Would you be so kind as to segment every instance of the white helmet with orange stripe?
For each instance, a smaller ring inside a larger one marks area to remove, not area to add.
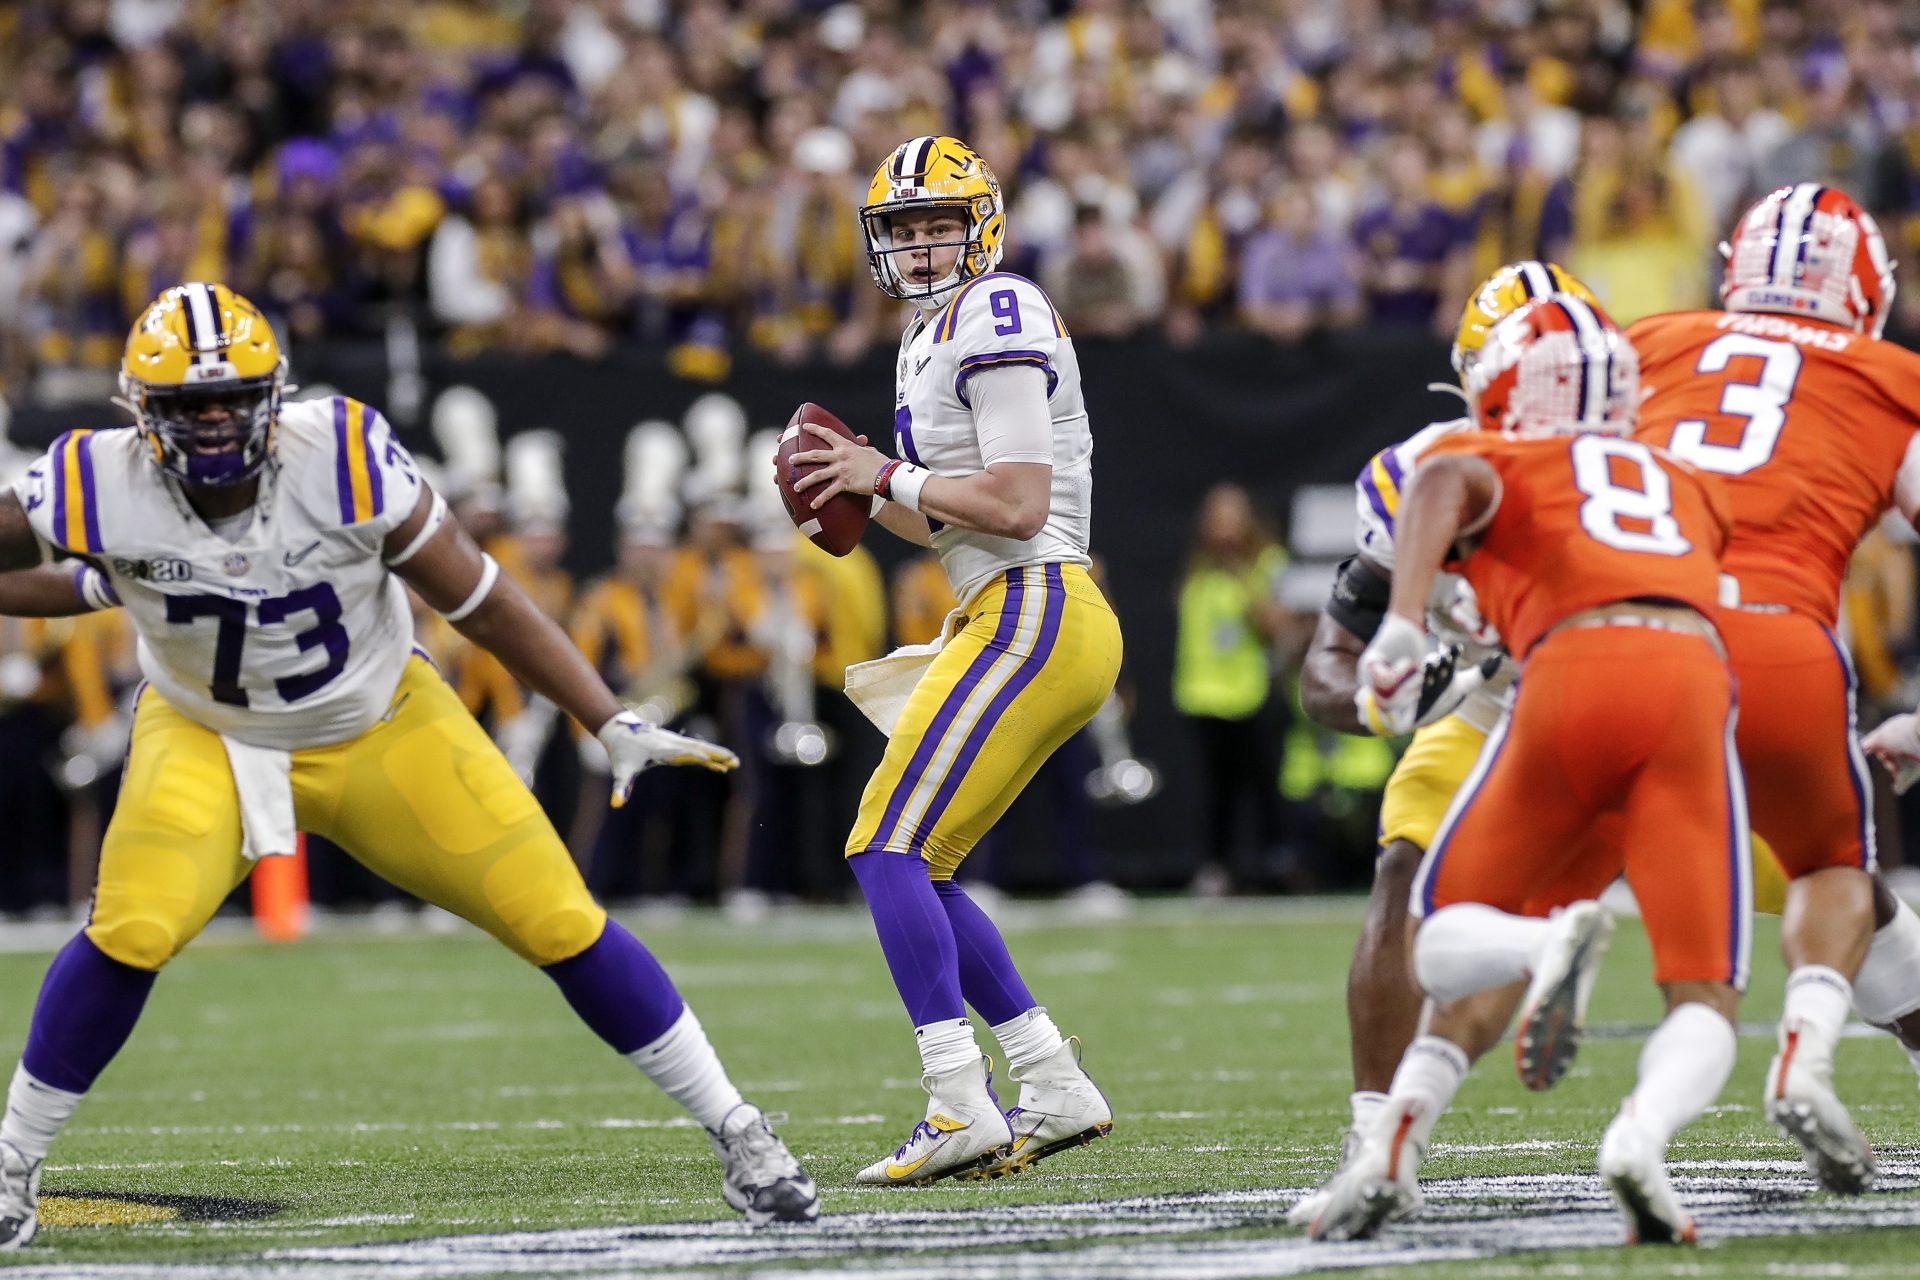
[[[1591,432],[1625,436],[1633,430],[1640,398],[1638,356],[1632,344],[1599,307],[1573,294],[1556,293],[1526,304],[1493,327],[1471,371],[1468,390],[1477,426],[1512,436],[1533,437]]]
[[[1829,322],[1879,337],[1890,313],[1895,290],[1893,267],[1881,232],[1872,216],[1839,188],[1806,182],[1769,192],[1744,215],[1721,250],[1728,263],[1721,291],[1722,306],[1729,311],[1787,314]]]

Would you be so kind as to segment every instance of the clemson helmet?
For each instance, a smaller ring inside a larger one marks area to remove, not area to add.
[[[1530,301],[1557,293],[1570,294],[1597,308],[1600,303],[1590,290],[1569,272],[1556,264],[1533,260],[1525,260],[1501,266],[1472,292],[1462,314],[1451,351],[1452,367],[1465,385],[1472,365],[1485,343],[1492,327]]]
[[[256,475],[266,462],[287,378],[288,363],[264,315],[253,304],[221,283],[189,282],[165,290],[141,313],[127,340],[119,380],[122,404],[131,411],[162,468],[182,481],[217,488],[240,483]],[[226,410],[218,422],[208,416],[211,410]]]
[[[1471,369],[1468,391],[1477,426],[1516,437],[1538,437],[1589,432],[1625,436],[1633,431],[1640,399],[1638,353],[1603,311],[1574,294],[1557,293],[1529,302],[1493,327]]]
[[[1722,305],[1728,311],[1780,313],[1830,322],[1879,338],[1887,320],[1895,292],[1894,268],[1876,220],[1841,189],[1806,182],[1777,189],[1761,199],[1739,220],[1728,242],[1719,247],[1728,264],[1721,288]]]
[[[893,298],[918,302],[937,300],[967,281],[995,270],[1004,252],[1005,209],[1000,185],[986,161],[961,141],[949,136],[921,136],[900,144],[876,170],[860,213],[869,267],[878,288]],[[922,285],[911,281],[895,262],[897,255],[940,245],[893,246],[890,219],[903,211],[951,208],[967,228],[964,241],[950,242],[961,250],[951,271],[941,278]]]

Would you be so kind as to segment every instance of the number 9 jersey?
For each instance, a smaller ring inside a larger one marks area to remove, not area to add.
[[[142,674],[174,708],[205,727],[261,747],[294,750],[337,743],[364,733],[387,711],[412,651],[412,626],[404,587],[383,562],[383,541],[416,507],[423,485],[410,457],[376,410],[351,399],[338,397],[284,405],[274,428],[272,459],[262,472],[255,506],[216,529],[196,514],[133,427],[63,434],[13,487],[36,535],[51,549],[90,560],[103,571],[136,626]]]

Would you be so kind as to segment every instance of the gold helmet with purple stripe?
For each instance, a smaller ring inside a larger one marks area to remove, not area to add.
[[[1004,252],[1005,209],[1000,184],[984,159],[955,137],[926,135],[901,143],[876,170],[860,213],[869,266],[877,287],[893,298],[924,302],[943,297],[961,284],[995,270]],[[966,228],[963,240],[931,246],[924,243],[894,247],[890,219],[904,211],[950,209]],[[931,247],[960,249],[953,267],[945,276],[922,285],[910,280],[894,260],[899,254],[925,250]]]

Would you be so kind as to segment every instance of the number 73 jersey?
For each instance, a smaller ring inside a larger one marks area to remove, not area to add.
[[[1476,455],[1492,466],[1500,480],[1497,504],[1475,550],[1445,567],[1468,578],[1483,613],[1519,660],[1555,625],[1585,610],[1622,601],[1645,598],[1685,605],[1711,617],[1717,605],[1720,560],[1730,522],[1719,482],[1658,449],[1630,439],[1597,434],[1518,439],[1482,430],[1444,437],[1429,448],[1420,465],[1450,454]]]
[[[196,515],[133,427],[62,435],[14,486],[37,537],[60,552],[85,558],[104,571],[138,632],[141,673],[176,710],[211,729],[263,747],[297,750],[357,737],[386,713],[412,650],[412,627],[405,589],[383,563],[383,540],[414,510],[423,488],[414,464],[378,413],[357,401],[337,397],[283,406],[255,505],[234,527],[217,532]]]
[[[1648,388],[1635,434],[1708,472],[1724,476],[1734,526],[1723,567],[1738,583],[1741,603],[1782,606],[1835,626],[1845,568],[1857,543],[1891,505],[1911,517],[1920,503],[1920,357],[1893,344],[1828,324],[1784,316],[1700,311],[1649,317],[1627,331],[1640,354],[1642,386]]]

